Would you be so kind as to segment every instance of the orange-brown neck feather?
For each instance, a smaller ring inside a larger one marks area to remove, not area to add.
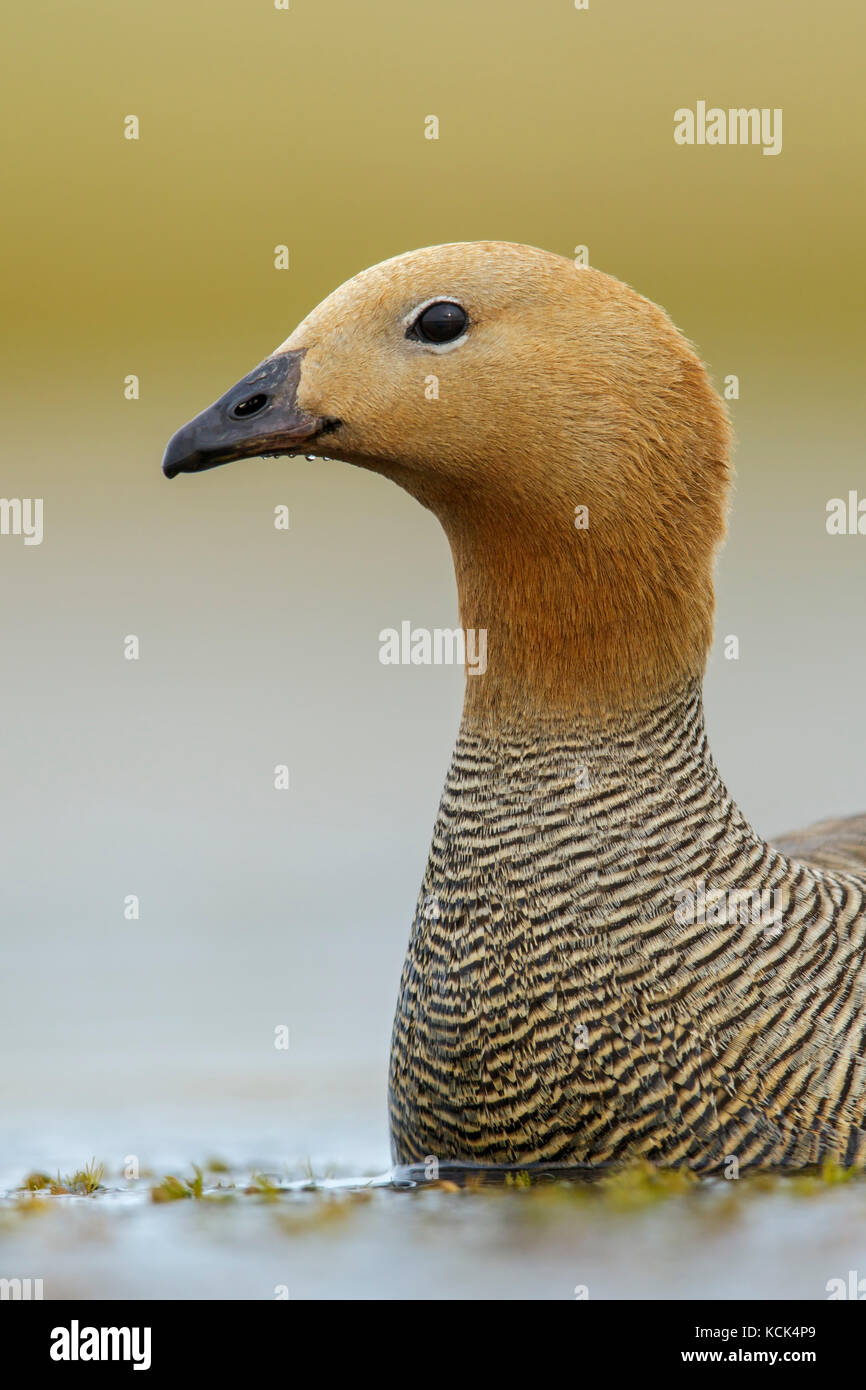
[[[599,430],[594,444],[562,437],[547,455],[543,472],[528,462],[520,446],[487,467],[480,483],[476,474],[471,488],[404,473],[396,478],[439,516],[452,547],[463,629],[487,629],[487,669],[483,675],[467,675],[464,719],[484,727],[526,718],[549,720],[643,707],[703,672],[712,636],[714,607],[713,566],[715,553],[724,534],[729,477],[727,417],[698,359],[684,358],[680,379],[656,405],[654,422],[614,405],[615,426]],[[599,409],[609,415],[612,402],[605,396]]]

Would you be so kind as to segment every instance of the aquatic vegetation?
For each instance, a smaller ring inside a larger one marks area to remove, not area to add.
[[[270,1202],[278,1199],[282,1190],[281,1186],[269,1175],[262,1173],[253,1173],[251,1177],[249,1183],[243,1190],[244,1194],[258,1196]]]
[[[204,1181],[202,1169],[193,1164],[194,1177],[190,1179],[182,1179],[170,1174],[165,1176],[160,1183],[151,1188],[150,1194],[152,1202],[161,1203],[192,1198],[201,1199],[204,1195]]]
[[[750,1210],[750,1204],[762,1197],[800,1198],[818,1196],[864,1176],[861,1169],[843,1167],[831,1161],[798,1173],[772,1172],[745,1174],[735,1180],[697,1174],[688,1168],[665,1168],[643,1161],[591,1175],[577,1177],[527,1170],[499,1174],[467,1171],[428,1182],[420,1180],[411,1191],[420,1196],[426,1193],[457,1193],[502,1202],[511,1215],[532,1221],[560,1220],[570,1211],[580,1211],[594,1220],[635,1216],[668,1202],[684,1203],[683,1212],[718,1224],[739,1219]]]
[[[510,1173],[506,1175],[506,1186],[510,1186],[522,1188],[530,1188],[532,1185],[532,1179],[531,1174],[526,1171],[522,1171],[514,1174]]]
[[[317,1199],[312,1201],[308,1200],[281,1207],[276,1217],[277,1227],[287,1235],[303,1235],[332,1226],[336,1227],[354,1214],[359,1206],[371,1200],[372,1194],[369,1190],[357,1189],[336,1194],[332,1192],[318,1194]]]
[[[598,1185],[601,1202],[609,1208],[618,1211],[632,1211],[641,1209],[694,1190],[699,1180],[692,1171],[684,1168],[670,1169],[659,1169],[648,1163],[641,1163],[621,1170],[601,1179]]]
[[[44,1173],[33,1171],[25,1177],[21,1186],[23,1190],[30,1192],[42,1191],[50,1188],[53,1181],[50,1176]]]
[[[307,1163],[304,1178],[282,1179],[273,1172],[254,1171],[244,1180],[228,1162],[213,1158],[192,1166],[189,1177],[170,1172],[150,1186],[142,1184],[137,1191],[156,1205],[186,1200],[222,1205],[250,1199],[279,1207],[279,1221],[291,1233],[332,1223],[374,1196],[374,1189],[417,1200],[431,1194],[447,1199],[496,1201],[513,1216],[542,1221],[578,1210],[593,1218],[634,1216],[668,1202],[687,1202],[685,1210],[717,1223],[739,1219],[759,1197],[815,1199],[843,1185],[855,1185],[866,1195],[863,1169],[844,1167],[832,1161],[797,1172],[745,1173],[736,1180],[696,1174],[688,1168],[663,1168],[643,1161],[591,1175],[565,1176],[549,1171],[447,1171],[434,1180],[339,1179],[317,1176]],[[106,1167],[95,1160],[65,1176],[34,1169],[7,1196],[7,1213],[49,1208],[53,1197],[85,1196],[96,1200],[109,1192],[103,1181]],[[112,1188],[113,1195],[133,1195],[138,1184]]]
[[[104,1165],[96,1162],[95,1157],[84,1167],[63,1178],[59,1173],[53,1178],[44,1172],[34,1171],[25,1176],[20,1190],[31,1193],[44,1192],[56,1195],[90,1196],[103,1189]]]
[[[800,1195],[809,1196],[819,1193],[827,1188],[847,1183],[858,1175],[859,1170],[855,1168],[846,1168],[831,1160],[826,1160],[818,1172],[810,1172],[792,1177],[790,1181],[794,1191]]]

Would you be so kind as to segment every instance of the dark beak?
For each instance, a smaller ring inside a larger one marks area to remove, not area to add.
[[[175,433],[167,446],[162,465],[164,474],[170,479],[182,472],[200,472],[234,460],[271,454],[291,454],[301,452],[319,435],[335,428],[338,422],[308,415],[297,406],[297,394],[303,350],[283,352],[265,360],[214,403]]]

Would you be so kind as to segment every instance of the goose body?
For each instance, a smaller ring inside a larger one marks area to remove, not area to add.
[[[269,358],[171,439],[163,465],[169,477],[264,453],[318,452],[383,473],[437,514],[452,544],[463,628],[488,631],[488,670],[468,680],[460,733],[445,786],[400,985],[391,1052],[390,1109],[394,1159],[400,1163],[599,1165],[641,1158],[703,1170],[866,1161],[866,816],[824,823],[770,845],[750,826],[719,779],[705,731],[700,688],[712,629],[714,555],[723,536],[729,479],[727,419],[701,362],[661,310],[613,278],[533,248],[484,241],[423,249],[368,269],[327,298]]]

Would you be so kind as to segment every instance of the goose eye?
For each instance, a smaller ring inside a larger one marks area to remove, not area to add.
[[[447,301],[440,301],[427,306],[417,317],[407,331],[407,337],[434,344],[440,344],[450,342],[461,336],[468,328],[468,315],[459,303]]]

